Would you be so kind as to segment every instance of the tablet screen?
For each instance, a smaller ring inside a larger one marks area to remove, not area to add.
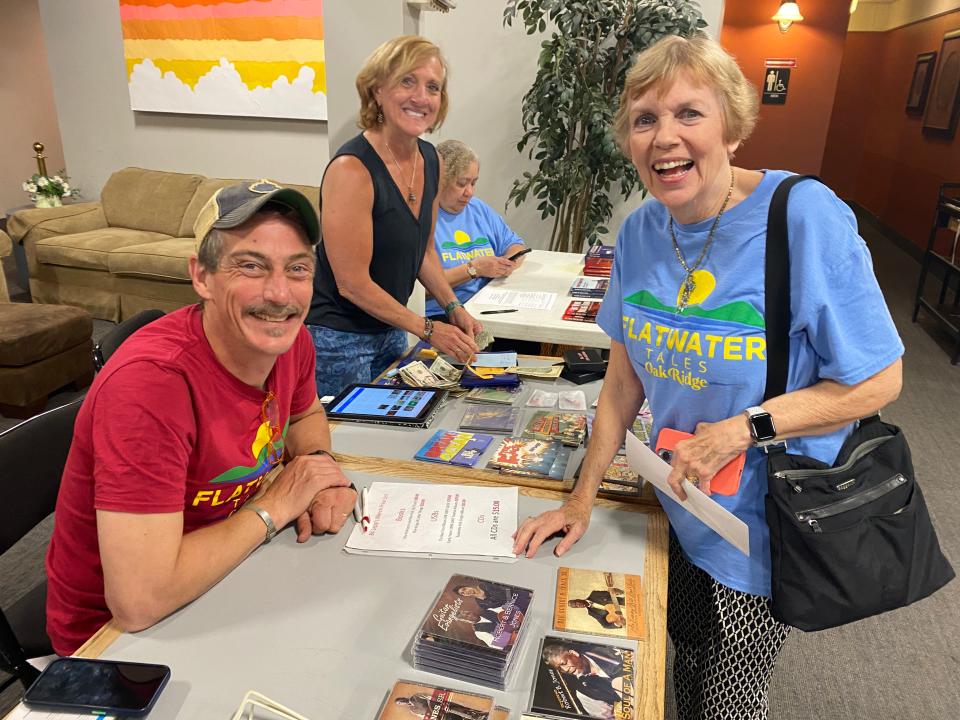
[[[415,389],[385,386],[381,387],[357,386],[335,401],[328,409],[329,413],[338,414],[403,419],[415,419],[421,416],[432,399],[437,395],[437,391],[432,389]]]

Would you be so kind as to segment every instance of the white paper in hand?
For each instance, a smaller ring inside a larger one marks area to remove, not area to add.
[[[716,532],[725,540],[746,555],[750,556],[749,541],[749,530],[745,523],[713,500],[688,481],[684,480],[682,486],[687,495],[687,500],[682,503],[667,482],[671,467],[632,433],[628,431],[626,435],[626,452],[628,462],[632,469]]]

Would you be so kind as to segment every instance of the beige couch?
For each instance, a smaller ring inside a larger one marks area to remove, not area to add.
[[[14,241],[24,244],[30,276],[30,289],[34,302],[68,304],[86,309],[96,318],[119,321],[151,307],[168,312],[197,300],[188,275],[188,260],[194,249],[193,224],[202,206],[216,190],[237,180],[209,178],[200,175],[127,168],[113,173],[102,190],[100,202],[80,203],[57,208],[21,210],[10,217],[7,229]],[[320,197],[318,187],[292,185],[317,204]]]

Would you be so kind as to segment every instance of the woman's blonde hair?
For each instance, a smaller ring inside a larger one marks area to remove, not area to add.
[[[445,119],[448,108],[447,80],[448,72],[447,64],[438,46],[423,37],[412,35],[407,35],[394,38],[383,43],[368,57],[356,78],[356,86],[361,105],[358,117],[358,126],[365,130],[377,126],[380,108],[376,100],[375,91],[397,81],[403,76],[433,58],[437,58],[442,66],[443,74],[440,101],[436,122],[432,130],[439,128]]]
[[[690,38],[667,36],[637,55],[626,77],[619,108],[613,122],[612,130],[617,143],[624,152],[628,152],[630,104],[655,87],[661,96],[670,89],[681,74],[686,74],[693,82],[713,89],[721,107],[725,142],[743,142],[749,137],[755,126],[758,114],[757,90],[745,77],[735,59],[718,43],[701,32]]]
[[[436,146],[437,152],[444,160],[444,173],[441,184],[444,188],[453,183],[468,170],[471,163],[476,162],[479,169],[479,159],[475,151],[461,141],[453,139],[443,141]]]

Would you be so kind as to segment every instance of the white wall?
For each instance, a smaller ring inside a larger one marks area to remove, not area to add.
[[[324,122],[132,112],[129,104],[118,0],[39,0],[66,164],[75,183],[84,189],[86,198],[95,198],[112,171],[130,166],[184,172],[195,172],[214,177],[267,177],[292,183],[317,184],[328,159],[327,126]]]
[[[224,177],[266,177],[289,182],[318,184],[331,152],[357,131],[355,123],[358,104],[353,80],[362,62],[377,45],[395,35],[418,30],[441,46],[451,66],[451,111],[443,128],[428,139],[434,142],[453,136],[472,144],[482,159],[480,196],[501,212],[513,180],[531,165],[515,148],[521,134],[520,111],[522,97],[534,79],[541,37],[527,36],[521,26],[502,27],[503,0],[459,0],[457,9],[449,13],[410,12],[402,0],[327,0],[324,4],[329,123],[135,112],[130,111],[117,0],[39,0],[66,163],[75,182],[85,189],[86,197],[96,197],[112,171],[130,165]],[[534,204],[504,211],[508,222],[534,246],[543,247],[548,240],[551,224],[540,220]],[[724,0],[702,0],[701,5],[711,33],[718,36]],[[636,204],[636,198],[617,203],[612,231]]]
[[[478,196],[504,215],[509,225],[533,247],[547,247],[552,227],[552,218],[541,220],[534,201],[518,207],[503,208],[514,180],[536,165],[515,149],[522,134],[521,109],[523,95],[531,86],[537,71],[537,60],[543,35],[528,36],[519,22],[506,29],[502,22],[504,3],[496,0],[459,0],[457,8],[450,13],[426,12],[421,14],[421,33],[440,45],[450,65],[451,110],[443,127],[429,139],[435,143],[447,138],[459,139],[472,146],[481,158],[481,177],[478,186]],[[711,35],[718,38],[724,0],[702,0],[701,7]],[[614,217],[608,225],[611,231],[610,243],[623,219],[640,202],[638,196],[615,202]]]

